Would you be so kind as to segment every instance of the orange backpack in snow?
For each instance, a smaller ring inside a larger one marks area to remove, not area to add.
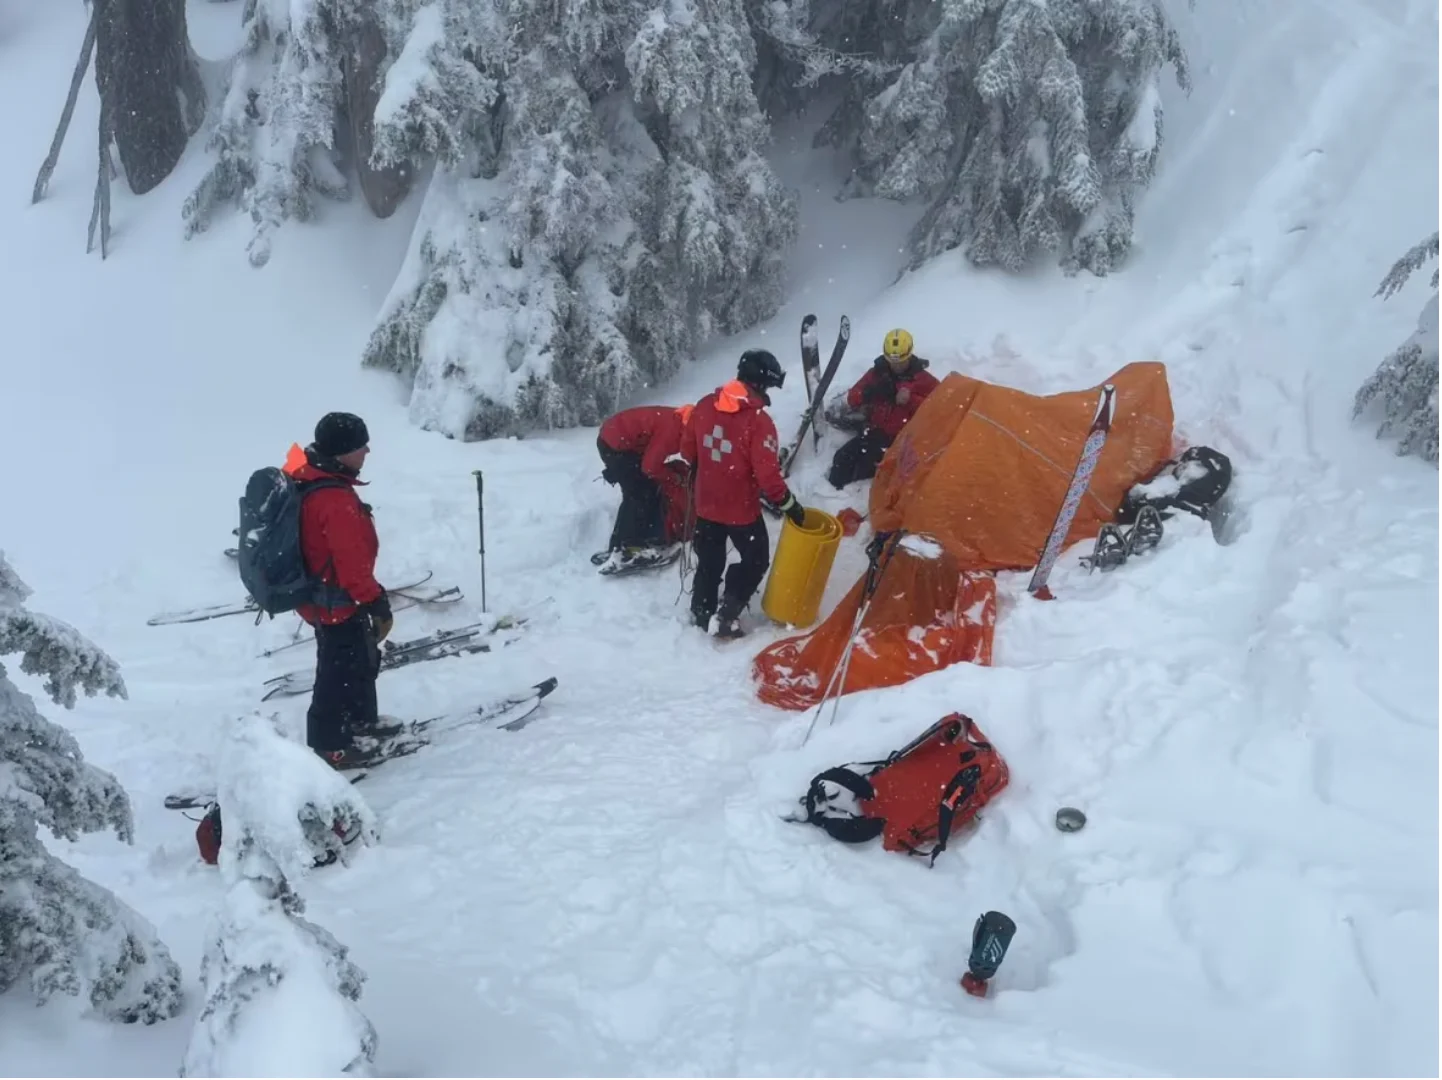
[[[884,849],[925,857],[933,864],[955,831],[967,824],[1010,781],[1007,765],[970,718],[955,712],[937,722],[914,741],[881,762],[856,763],[827,770],[814,778],[806,795],[800,800],[806,811],[805,821],[823,828],[832,837],[847,843],[864,843],[881,835]]]

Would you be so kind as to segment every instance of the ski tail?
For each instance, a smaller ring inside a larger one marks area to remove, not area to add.
[[[814,398],[814,388],[820,374],[819,350],[816,327],[818,318],[813,314],[807,314],[802,321],[800,333],[800,347],[803,371],[808,401]]]
[[[1061,505],[1028,587],[1028,592],[1046,599],[1050,594],[1045,592],[1049,575],[1059,555],[1081,501],[1089,485],[1108,435],[1115,409],[1115,387],[1109,383],[1104,385],[1094,418]]]
[[[842,316],[837,338],[825,369],[811,394],[795,439],[786,447],[781,456],[781,469],[783,477],[788,477],[808,430],[813,428],[822,408],[825,396],[840,364],[849,343],[850,333],[849,317]],[[820,433],[816,430],[814,445],[819,446]]]

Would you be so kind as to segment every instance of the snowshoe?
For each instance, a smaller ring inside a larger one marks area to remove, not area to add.
[[[683,548],[682,544],[671,544],[651,547],[630,547],[609,553],[607,559],[599,565],[598,572],[604,576],[622,576],[646,570],[667,566],[679,559]]]
[[[1125,562],[1128,555],[1127,538],[1115,523],[1106,523],[1102,527],[1097,537],[1092,555],[1083,559],[1090,570],[1101,569],[1105,571],[1113,569]]]
[[[1163,534],[1162,518],[1156,507],[1148,505],[1139,509],[1135,522],[1126,534],[1126,558],[1143,554],[1155,548],[1161,541]]]

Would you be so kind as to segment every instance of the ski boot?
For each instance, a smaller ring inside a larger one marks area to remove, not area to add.
[[[1161,541],[1163,534],[1163,526],[1160,514],[1155,506],[1145,505],[1140,508],[1134,523],[1126,534],[1126,557],[1143,554],[1155,548]]]
[[[961,986],[972,996],[985,997],[988,991],[988,982],[996,973],[1003,960],[1016,929],[1015,923],[1005,914],[991,910],[979,918],[974,926],[971,952],[968,961],[968,970],[961,978]]]
[[[1116,524],[1110,522],[1103,525],[1097,537],[1092,555],[1083,559],[1090,571],[1100,568],[1104,571],[1111,570],[1125,562],[1128,555],[1127,539]]]
[[[745,632],[740,625],[741,606],[729,600],[723,600],[717,615],[713,636],[722,640],[733,640],[743,637]]]

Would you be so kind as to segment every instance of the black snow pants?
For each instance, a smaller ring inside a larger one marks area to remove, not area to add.
[[[704,626],[716,612],[723,571],[725,575],[724,595],[721,600],[721,613],[724,618],[735,618],[745,609],[764,578],[769,567],[769,537],[764,518],[759,515],[751,524],[737,526],[727,525],[700,518],[696,518],[692,541],[696,559],[691,608],[696,624]],[[741,561],[726,568],[728,538],[741,556]]]
[[[380,653],[367,614],[359,612],[343,622],[335,625],[318,625],[315,629],[317,666],[311,704],[307,714],[307,745],[319,754],[350,748],[354,736],[377,726],[379,722],[376,690]]]
[[[643,547],[659,545],[663,542],[663,501],[660,486],[642,471],[642,454],[615,450],[598,438],[598,449],[603,465],[602,477],[607,483],[619,485],[622,493],[622,501],[617,513],[609,545],[610,551],[625,547]]]
[[[878,429],[868,427],[838,449],[835,454],[828,473],[828,480],[838,490],[855,481],[872,479],[893,438]]]

